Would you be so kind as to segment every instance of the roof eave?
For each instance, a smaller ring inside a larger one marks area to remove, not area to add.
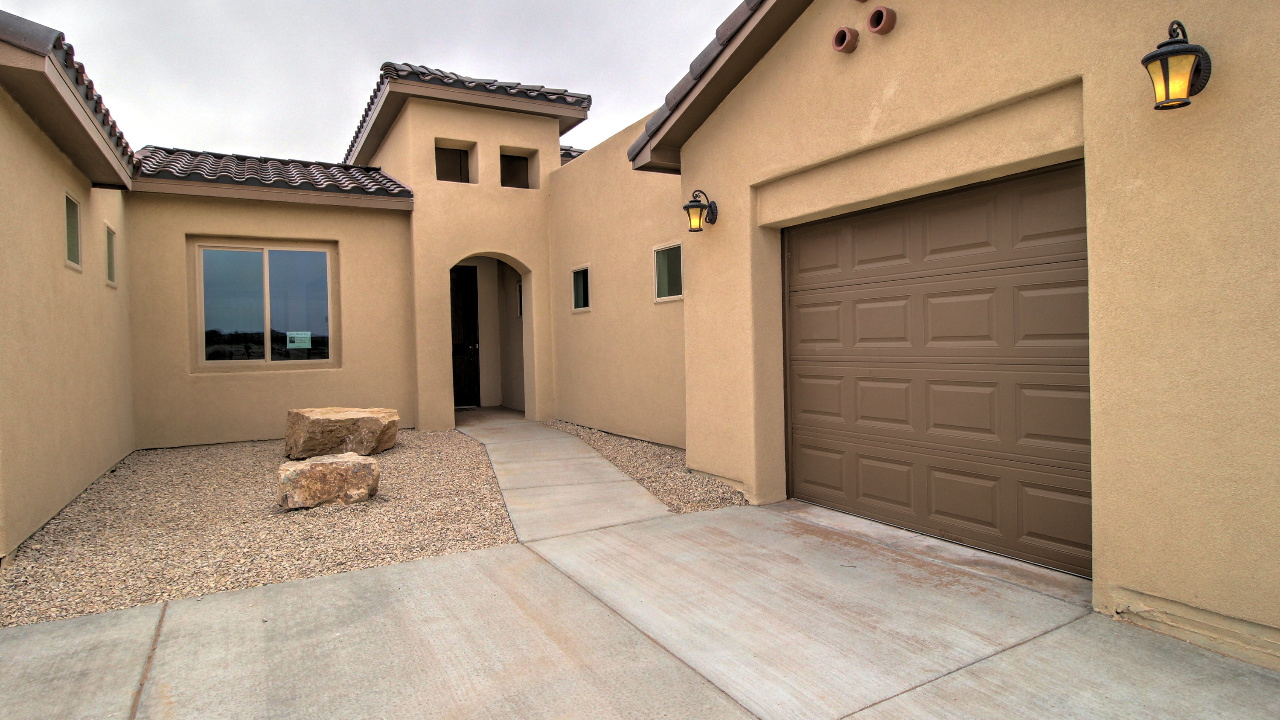
[[[275,187],[164,178],[139,177],[134,180],[132,190],[136,193],[194,196],[325,205],[408,211],[413,210],[413,198],[382,195],[325,191],[287,187]]]
[[[95,186],[131,188],[132,171],[81,94],[76,89],[54,59],[0,41],[0,84],[54,143]]]
[[[478,107],[523,113],[556,119],[559,124],[559,134],[563,135],[588,117],[588,109],[544,101],[497,95],[493,93],[446,87],[391,78],[383,85],[361,136],[345,159],[345,163],[360,165],[369,164],[409,98],[422,98]]]
[[[679,174],[681,169],[680,154],[683,145],[701,126],[809,6],[813,0],[764,0],[736,32],[707,69],[694,82],[690,74],[682,78],[682,83],[693,83],[692,88],[656,127],[632,162],[634,170]]]

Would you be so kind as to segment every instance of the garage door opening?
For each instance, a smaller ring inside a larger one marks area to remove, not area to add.
[[[1091,573],[1091,519],[1087,270],[1084,169],[1077,163],[784,230],[787,316],[788,482],[792,497],[1085,576]]]

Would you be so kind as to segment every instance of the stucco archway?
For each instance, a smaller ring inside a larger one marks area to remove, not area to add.
[[[525,412],[529,418],[539,418],[550,410],[539,405],[539,397],[549,397],[549,377],[538,383],[539,350],[546,347],[548,339],[541,337],[539,328],[546,323],[535,300],[535,272],[527,263],[506,253],[488,251],[471,253],[457,259],[449,268],[449,342],[436,345],[449,354],[454,402],[451,407],[502,407]],[[474,323],[466,339],[458,335],[460,323]],[[459,298],[458,280],[462,282],[463,300]]]

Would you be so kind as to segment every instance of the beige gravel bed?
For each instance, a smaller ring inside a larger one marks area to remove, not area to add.
[[[283,441],[253,442],[134,452],[90,487],[17,550],[14,566],[0,575],[0,627],[52,620],[235,589],[312,577],[515,542],[515,536],[484,446],[459,432],[400,431],[397,446],[377,456],[382,474],[378,496],[369,503],[283,512],[275,506],[275,472],[284,458]]]
[[[687,471],[685,450],[616,435],[558,420],[546,422],[549,426],[577,436],[629,476],[633,478],[676,513],[687,513],[748,504],[742,493],[713,478]]]

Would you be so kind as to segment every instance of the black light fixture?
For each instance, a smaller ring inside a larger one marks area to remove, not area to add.
[[[1156,50],[1144,56],[1141,62],[1149,72],[1153,83],[1156,99],[1155,109],[1164,110],[1184,107],[1190,104],[1190,97],[1199,93],[1209,82],[1212,66],[1209,54],[1202,46],[1190,44],[1185,26],[1175,19],[1169,26],[1169,39],[1159,43]]]
[[[689,232],[700,232],[704,229],[704,225],[712,225],[716,223],[718,215],[717,205],[714,201],[710,201],[706,194],[700,190],[695,190],[690,201],[683,206],[689,217]]]

